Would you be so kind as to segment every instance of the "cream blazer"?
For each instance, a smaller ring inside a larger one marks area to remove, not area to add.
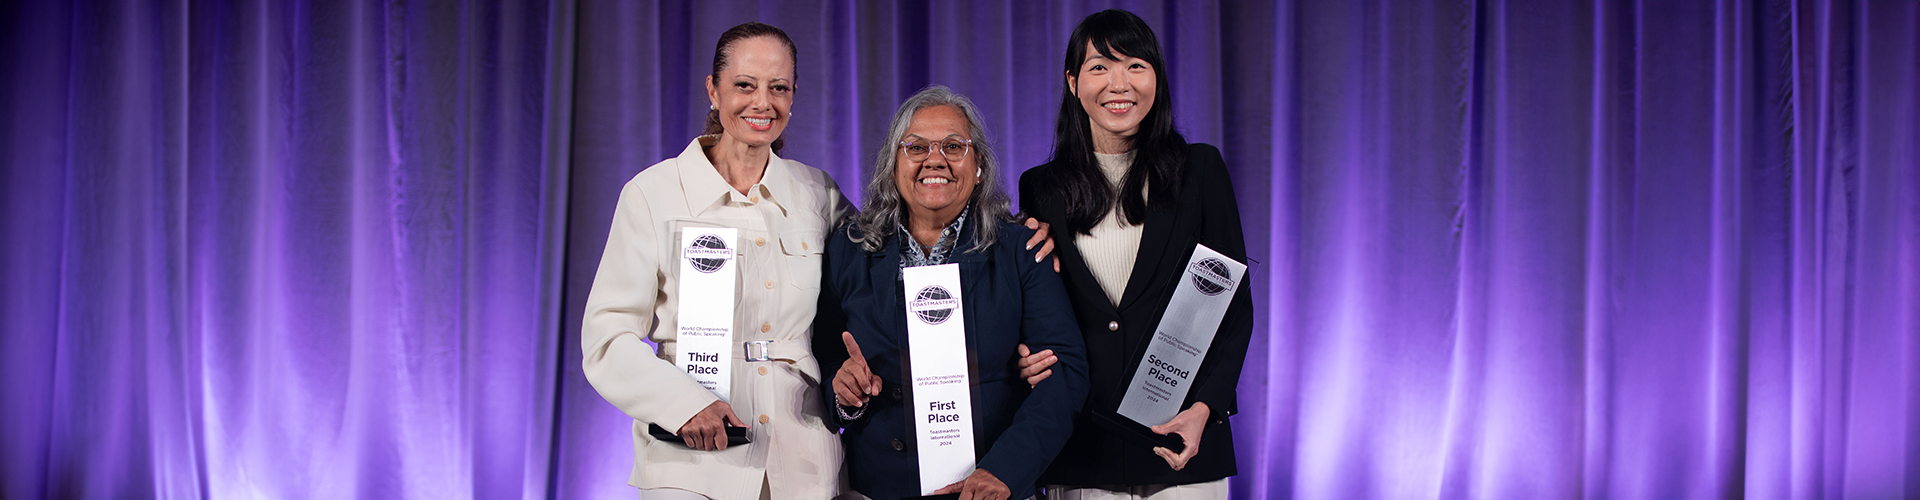
[[[631,430],[637,460],[628,483],[641,488],[680,488],[718,499],[757,499],[764,476],[774,498],[823,499],[840,495],[844,484],[841,443],[825,424],[819,367],[810,352],[810,337],[820,283],[824,237],[853,209],[831,177],[818,169],[772,156],[760,182],[744,193],[733,191],[702,152],[716,137],[694,139],[679,156],[656,164],[635,175],[621,191],[606,246],[587,301],[581,332],[585,377],[605,399],[635,419]],[[751,443],[714,453],[653,440],[647,432],[649,422],[673,432],[718,398],[682,372],[675,362],[680,230],[685,227],[733,227],[739,230],[730,406],[750,426]],[[771,340],[771,361],[745,362],[743,341]],[[658,345],[658,352],[642,340],[645,335]]]

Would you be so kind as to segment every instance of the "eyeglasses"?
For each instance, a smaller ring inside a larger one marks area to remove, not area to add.
[[[900,141],[899,146],[907,155],[909,160],[916,162],[924,161],[929,158],[931,151],[937,149],[948,162],[959,162],[964,160],[969,152],[973,140],[960,138],[956,136],[949,136],[946,140],[932,141],[916,137]]]

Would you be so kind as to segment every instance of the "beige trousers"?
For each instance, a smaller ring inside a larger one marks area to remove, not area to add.
[[[870,498],[858,492],[851,491],[835,500],[871,500]],[[1042,500],[1042,497],[1036,495],[1028,500]]]
[[[639,489],[639,500],[716,500],[701,494],[685,490],[672,488]],[[759,494],[759,500],[771,500],[770,491],[770,485],[763,476],[763,484]]]
[[[1047,500],[1226,500],[1229,496],[1228,479],[1222,479],[1210,482],[1182,485],[1113,486],[1107,487],[1075,487],[1052,485],[1047,487]]]

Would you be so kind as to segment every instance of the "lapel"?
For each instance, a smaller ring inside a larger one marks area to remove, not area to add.
[[[1110,317],[1118,317],[1117,309],[1113,303],[1105,299],[1106,295],[1093,276],[1077,246],[1078,233],[1066,229],[1064,224],[1066,209],[1058,197],[1035,201],[1040,208],[1033,213],[1042,214],[1042,220],[1046,220],[1045,216],[1051,216],[1061,223],[1054,224],[1052,236],[1055,241],[1055,252],[1062,260],[1062,270],[1063,284],[1072,290],[1071,296],[1088,297],[1097,297],[1101,300],[1090,301]],[[1082,276],[1088,279],[1066,280],[1065,276]]]
[[[730,199],[735,192],[706,157],[704,151],[704,147],[711,146],[718,136],[702,136],[693,140],[679,155],[675,163],[688,213],[697,217],[704,213],[706,209]]]
[[[1180,192],[1173,209],[1149,209],[1135,261],[1128,281],[1117,309],[1127,309],[1140,299],[1146,288],[1158,274],[1163,260],[1173,242],[1171,237],[1175,220],[1182,205],[1179,201],[1185,199]],[[1183,190],[1191,186],[1183,186]]]
[[[786,217],[792,216],[794,209],[800,206],[801,200],[796,197],[796,191],[791,188],[793,177],[785,161],[776,154],[769,152],[769,158],[761,180],[758,184],[764,187],[767,192],[766,201],[773,203],[781,212],[781,216]]]
[[[883,310],[900,309],[904,307],[904,300],[900,287],[898,276],[901,261],[900,250],[900,238],[898,234],[895,238],[890,238],[878,253],[870,253],[869,272],[870,286],[884,298],[882,304],[889,304]]]
[[[967,366],[972,396],[975,400],[980,400],[979,388],[982,380],[978,361],[980,332],[986,319],[984,315],[974,313],[984,310],[983,304],[991,294],[982,285],[982,279],[988,274],[984,268],[989,260],[989,255],[994,249],[977,252],[969,251],[974,244],[975,223],[971,220],[963,225],[948,262],[958,265],[964,312],[967,317],[965,338]],[[973,216],[991,216],[976,211]],[[1007,242],[1002,238],[995,246],[1003,245]]]
[[[987,274],[983,268],[988,263],[990,249],[983,252],[974,252],[969,250],[974,244],[974,224],[972,220],[962,225],[954,247],[949,254],[948,263],[957,264],[965,310],[970,313],[979,310],[979,304],[986,300],[988,294],[981,283],[981,279]],[[972,344],[976,336],[971,334],[976,326],[976,321],[968,321],[968,348],[970,352],[977,348]],[[978,315],[968,314],[967,318],[978,318]],[[983,215],[977,212],[975,216]],[[1006,243],[1002,241],[995,245]]]
[[[950,253],[949,262],[962,264],[962,268],[971,268],[982,265],[988,261],[988,253],[991,249],[981,252],[973,252],[971,249],[974,244],[975,234],[973,221],[969,219],[968,223],[962,225],[955,247]],[[967,273],[962,272],[963,286],[967,286]],[[1007,243],[1004,238],[995,245]],[[1016,243],[1023,245],[1025,241]]]
[[[1100,310],[1105,312],[1110,316],[1118,316],[1116,304],[1106,299],[1106,293],[1099,285],[1078,249],[1076,240],[1077,234],[1070,231],[1055,232],[1056,252],[1061,254],[1063,267],[1062,271],[1063,275],[1081,276],[1087,279],[1068,280],[1068,286],[1072,288],[1075,296],[1099,298],[1092,301]],[[1054,226],[1061,229],[1066,226]]]

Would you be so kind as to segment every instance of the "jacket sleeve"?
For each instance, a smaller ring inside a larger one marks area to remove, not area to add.
[[[1253,327],[1252,273],[1250,268],[1233,298],[1210,347],[1193,396],[1194,401],[1208,403],[1213,421],[1220,422],[1238,412],[1236,391]],[[1202,194],[1205,245],[1243,263],[1252,264],[1248,259],[1234,188],[1219,151],[1211,146],[1198,145],[1189,151],[1189,165],[1197,169],[1193,178],[1200,183],[1198,192]]]
[[[1011,425],[995,442],[979,462],[979,467],[990,471],[1019,494],[1021,485],[1033,485],[1061,449],[1072,432],[1074,418],[1084,404],[1088,388],[1088,367],[1085,346],[1063,284],[1048,263],[1034,263],[1034,250],[1022,250],[1015,258],[1021,280],[1021,340],[1034,351],[1052,349],[1058,360],[1050,377],[1040,383],[1019,407]],[[1023,241],[1033,233],[1023,227],[1017,229],[1013,238],[1004,241]]]
[[[1017,192],[1021,203],[1019,209],[1019,213],[1028,217],[1040,218],[1036,211],[1039,204],[1033,203],[1039,195],[1041,178],[1044,174],[1044,166],[1030,169],[1022,173],[1018,180]],[[1042,222],[1058,225],[1058,221],[1049,221],[1041,218]],[[1055,227],[1054,232],[1061,229]]]
[[[841,429],[850,423],[839,417],[839,412],[833,409],[839,404],[834,391],[834,381],[841,366],[850,357],[841,337],[841,332],[846,331],[846,314],[841,305],[841,288],[836,280],[843,267],[838,262],[851,247],[844,242],[846,227],[840,227],[828,236],[823,263],[823,271],[812,335],[813,354],[819,365],[821,376],[820,388],[827,410],[826,421]]]
[[[663,295],[659,233],[639,181],[630,181],[621,192],[607,242],[588,297],[581,328],[582,367],[588,381],[602,397],[634,419],[675,431],[718,398],[680,371],[676,363],[661,359],[642,338],[655,326],[654,309]]]

